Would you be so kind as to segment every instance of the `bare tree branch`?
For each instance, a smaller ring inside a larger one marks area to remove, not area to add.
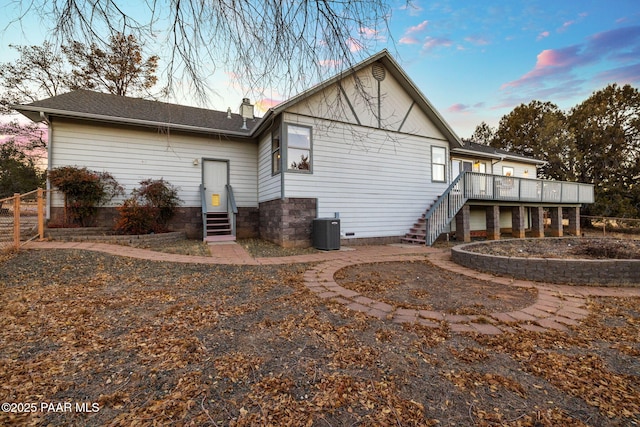
[[[200,99],[204,101],[207,90],[206,80],[215,70],[223,69],[236,75],[248,92],[263,93],[268,88],[276,88],[285,96],[295,93],[324,78],[338,69],[348,68],[370,53],[380,39],[389,37],[387,26],[391,8],[385,0],[345,0],[339,1],[317,0],[152,0],[133,6],[122,0],[18,0],[24,13],[17,20],[23,19],[27,14],[38,13],[46,21],[51,22],[53,32],[62,44],[78,41],[88,44],[106,45],[115,33],[132,34],[144,44],[159,43],[163,51],[164,71],[168,92],[173,92],[177,80],[187,81]]]

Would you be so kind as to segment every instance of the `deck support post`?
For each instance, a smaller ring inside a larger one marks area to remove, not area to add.
[[[525,218],[526,213],[525,208],[523,205],[512,207],[512,236],[515,238],[525,238],[525,231],[526,227]]]
[[[531,223],[531,233],[532,237],[537,238],[544,238],[544,208],[540,206],[530,207]]]
[[[471,242],[470,223],[470,206],[466,203],[455,216],[456,224],[456,241]]]
[[[581,231],[580,226],[580,206],[576,207],[571,207],[567,208],[569,224],[568,225],[568,231],[567,229],[568,234],[576,236],[580,236]]]
[[[562,222],[563,218],[562,212],[562,207],[550,207],[549,209],[551,220],[551,235],[554,237],[563,237],[563,226]]]
[[[498,205],[486,206],[486,228],[487,240],[499,240],[501,235],[500,230],[500,208]]]

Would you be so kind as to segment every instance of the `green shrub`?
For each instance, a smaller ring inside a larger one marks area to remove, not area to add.
[[[153,232],[157,233],[167,231],[167,226],[168,222],[174,215],[181,201],[177,195],[177,188],[166,181],[162,179],[156,180],[148,179],[140,182],[141,186],[132,192],[132,197],[126,200],[122,206],[117,208],[121,216],[115,226],[115,230],[128,234],[147,234]]]
[[[124,193],[123,189],[109,172],[98,172],[90,170],[85,167],[81,168],[72,166],[53,168],[48,174],[50,183],[65,195],[65,222],[69,225],[89,226],[94,224],[97,207],[103,205],[116,196]]]

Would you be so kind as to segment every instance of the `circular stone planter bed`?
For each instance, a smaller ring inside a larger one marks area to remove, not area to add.
[[[545,238],[541,239],[518,239],[472,243],[452,247],[452,260],[458,264],[470,268],[499,275],[510,276],[519,279],[549,282],[588,285],[631,286],[640,287],[640,240],[577,238]]]

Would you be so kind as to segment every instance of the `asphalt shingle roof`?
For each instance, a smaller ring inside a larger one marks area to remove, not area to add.
[[[502,156],[508,156],[512,158],[517,158],[526,161],[534,163],[543,163],[545,162],[540,160],[532,157],[511,152],[503,149],[496,148],[491,146],[485,145],[470,141],[466,141],[464,146],[461,150],[468,150],[480,153],[486,154],[492,157],[498,158]],[[455,152],[459,151],[458,149],[454,149],[451,151]]]
[[[164,125],[169,127],[186,128],[190,127],[215,132],[240,134],[249,136],[253,128],[257,126],[260,120],[256,118],[247,120],[247,129],[243,129],[243,119],[240,114],[232,113],[230,119],[227,112],[206,109],[108,94],[85,90],[78,90],[21,106],[20,111],[46,111],[54,115],[109,120],[109,117],[115,121],[144,125]]]

